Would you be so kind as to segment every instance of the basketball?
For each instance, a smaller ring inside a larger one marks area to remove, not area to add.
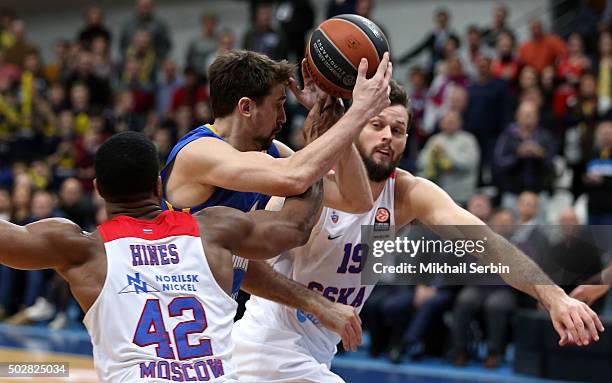
[[[319,88],[331,95],[344,98],[351,98],[357,75],[357,69],[362,58],[366,58],[368,62],[367,78],[373,76],[385,52],[389,50],[387,38],[379,27],[369,19],[361,16],[350,14],[345,14],[334,17],[323,22],[310,35],[306,51],[307,70]]]

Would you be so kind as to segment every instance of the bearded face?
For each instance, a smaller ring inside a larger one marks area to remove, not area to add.
[[[365,165],[370,180],[376,182],[381,182],[387,179],[393,172],[400,162],[406,145],[408,118],[408,114],[406,108],[401,105],[393,105],[385,109],[377,116],[371,119],[360,135],[357,143],[357,147]]]
[[[283,125],[286,121],[286,117],[284,109],[284,104],[286,99],[285,88],[284,84],[279,84],[274,86],[270,94],[263,99],[260,103],[252,103],[253,110],[252,127],[251,131],[252,136],[251,139],[256,150],[265,150],[269,148],[277,134],[281,131]]]

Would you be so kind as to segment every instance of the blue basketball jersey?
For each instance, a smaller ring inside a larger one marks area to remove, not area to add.
[[[242,192],[216,187],[212,195],[205,201],[195,206],[186,207],[173,205],[167,198],[166,191],[166,184],[172,168],[173,163],[180,150],[190,143],[200,138],[209,137],[224,140],[215,130],[212,125],[207,124],[196,128],[191,131],[179,140],[170,153],[164,167],[161,172],[163,197],[162,208],[166,210],[173,210],[187,212],[194,214],[208,207],[217,206],[224,206],[231,207],[246,212],[251,211],[254,207],[257,209],[264,209],[271,196],[253,192]],[[234,257],[234,277],[232,289],[232,295],[236,296],[240,288],[241,283],[245,273],[247,264],[246,260],[238,257]],[[280,157],[279,151],[273,143],[266,153],[276,158]]]

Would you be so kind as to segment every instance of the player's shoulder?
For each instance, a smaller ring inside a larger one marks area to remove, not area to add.
[[[229,158],[234,158],[238,151],[228,143],[215,137],[201,137],[185,145],[177,154],[174,163],[175,164],[172,172],[186,172],[186,175],[199,174],[206,174],[206,171],[221,164]]]
[[[423,207],[423,202],[428,200],[438,195],[439,187],[429,180],[422,177],[416,176],[407,171],[398,169],[396,173],[395,200],[395,204],[396,214],[401,217],[400,221],[410,221],[414,216],[418,208]]]
[[[229,151],[237,151],[235,148],[225,141],[215,137],[200,137],[186,144],[177,154],[177,159],[190,159],[199,158],[222,159],[218,154],[223,154]]]
[[[420,178],[405,170],[399,168],[395,170],[395,188],[396,194],[403,195],[407,192],[415,187],[420,182]]]
[[[395,212],[396,224],[402,226],[412,221],[421,213],[423,209],[428,209],[432,206],[429,202],[434,199],[439,198],[440,194],[444,192],[433,182],[425,178],[416,176],[404,170],[399,170],[396,172],[395,201]]]
[[[47,218],[25,225],[28,232],[46,241],[50,249],[54,249],[66,255],[66,259],[69,259],[71,264],[80,264],[88,260],[92,256],[96,254],[103,242],[98,230],[92,233],[84,231],[79,225],[65,218]]]
[[[405,170],[401,169],[396,169],[395,183],[396,185],[396,192],[403,195],[408,192],[419,190],[429,190],[436,185],[431,181],[425,178],[413,175],[413,174]]]
[[[63,234],[67,235],[72,234],[79,234],[83,232],[80,226],[68,219],[64,218],[46,218],[26,225],[27,230],[32,233],[49,235],[58,234]]]

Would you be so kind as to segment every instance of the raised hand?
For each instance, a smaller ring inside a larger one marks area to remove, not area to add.
[[[321,91],[319,93],[315,104],[310,111],[304,123],[302,134],[306,145],[313,141],[324,133],[340,119],[344,113],[344,107],[341,99],[328,95]]]
[[[304,58],[301,63],[301,68],[302,76],[304,80],[304,88],[300,89],[297,82],[294,78],[290,78],[289,83],[289,87],[291,91],[295,96],[298,101],[301,104],[309,110],[313,108],[319,95],[321,91],[315,84],[314,80],[307,69],[306,59]]]
[[[357,109],[367,117],[371,118],[379,114],[385,108],[390,105],[389,95],[390,91],[389,82],[392,76],[392,64],[390,61],[388,51],[383,56],[383,57],[374,76],[368,80],[366,77],[368,63],[365,58],[362,59],[358,68],[358,73],[353,93],[353,103],[351,107]]]

